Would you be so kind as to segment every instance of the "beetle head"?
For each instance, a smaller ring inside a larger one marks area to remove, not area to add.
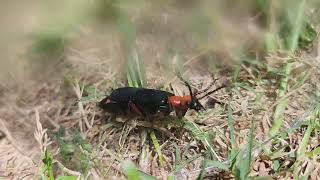
[[[200,97],[195,97],[198,95],[208,90],[214,83],[204,90],[204,91],[193,94],[192,89],[188,82],[184,80],[181,78],[182,80],[188,88],[191,98],[191,102],[189,104],[189,109],[193,109],[197,111],[204,110],[205,110],[204,106],[198,101],[202,99],[207,96],[208,96],[213,93],[227,86],[227,81],[221,86],[209,92],[207,92],[203,95]],[[215,79],[214,82],[216,81]]]
[[[198,98],[197,100],[194,96],[194,99],[193,97],[189,105],[190,110],[191,109],[194,109],[196,111],[205,110],[205,109],[202,104],[198,101]]]
[[[192,89],[188,82],[186,81],[184,81],[185,84],[188,88],[191,98],[191,102],[189,104],[189,109],[193,109],[197,111],[204,110],[205,110],[205,109],[201,103],[200,103],[198,99],[194,94],[192,91]]]

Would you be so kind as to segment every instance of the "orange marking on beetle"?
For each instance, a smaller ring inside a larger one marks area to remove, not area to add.
[[[172,96],[170,97],[169,98],[169,102],[171,106],[172,106],[175,111],[177,116],[180,118],[184,116],[187,111],[189,107],[190,102],[192,101],[192,97],[190,96]]]
[[[107,98],[103,100],[100,102],[103,104],[113,103],[117,103],[116,102],[111,100]]]
[[[141,111],[134,103],[130,101],[128,104],[130,108],[132,108],[134,112],[135,112],[140,115],[144,115],[143,114]]]
[[[109,100],[111,99],[107,99],[105,103],[109,103],[113,101]]]
[[[188,108],[188,106],[190,103],[192,99],[192,97],[190,96],[172,96],[170,97],[169,98],[169,102],[171,105],[172,106],[175,108],[184,109]]]

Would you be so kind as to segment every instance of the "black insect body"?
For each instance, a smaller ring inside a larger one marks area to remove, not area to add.
[[[175,111],[176,115],[180,118],[184,116],[188,109],[193,109],[197,111],[204,109],[204,107],[200,104],[199,100],[215,92],[220,89],[224,88],[227,84],[224,84],[216,89],[206,93],[200,97],[195,97],[201,94],[208,90],[212,86],[209,86],[206,90],[197,93],[193,93],[190,85],[185,81],[184,81],[189,91],[190,95],[177,96],[169,92],[153,89],[142,88],[126,87],[120,88],[115,90],[107,97],[100,102],[100,107],[105,110],[111,113],[116,114],[122,114],[135,113],[145,117],[149,117],[155,115],[159,113],[165,116],[169,115],[173,111]]]
[[[154,115],[158,113],[161,113],[166,116],[172,111],[169,105],[169,97],[174,96],[172,93],[164,91],[152,89],[143,88],[127,87],[122,87],[124,88],[119,88],[115,90],[107,97],[100,102],[99,106],[103,109],[111,113],[118,114],[122,114],[135,113],[142,116],[147,116]]]

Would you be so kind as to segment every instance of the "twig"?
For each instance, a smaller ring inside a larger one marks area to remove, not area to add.
[[[30,155],[27,154],[21,149],[20,148],[16,143],[15,139],[11,136],[11,134],[8,129],[7,129],[5,124],[3,120],[3,119],[0,118],[0,131],[2,131],[5,135],[8,140],[11,144],[18,152],[20,154],[31,161],[35,166],[36,164],[32,159],[30,156]]]
[[[85,123],[87,127],[88,128],[92,128],[90,123],[89,122],[84,109],[83,103],[80,101],[78,101],[78,104],[79,110],[83,117]],[[73,86],[74,91],[76,94],[78,99],[81,99],[82,97],[83,92],[84,88],[83,87],[81,88],[78,81],[75,81],[75,82]],[[82,131],[82,123],[80,118],[79,123],[80,128]]]
[[[285,99],[286,99],[290,96],[297,92],[299,90],[303,88],[306,84],[303,84],[303,85],[289,92],[285,95],[280,98],[270,106],[269,111],[270,112],[277,104]]]
[[[70,175],[77,176],[78,178],[76,179],[80,179],[81,173],[76,171],[71,170],[65,167],[62,163],[57,160],[53,160],[55,161],[52,163],[57,163],[62,170],[63,171],[69,174]]]
[[[187,66],[189,64],[193,61],[197,59],[199,57],[205,54],[210,50],[208,49],[206,49],[204,50],[198,54],[188,59],[183,65],[183,66]]]
[[[134,126],[138,126],[142,127],[151,128],[158,130],[164,133],[166,136],[176,139],[174,135],[165,128],[161,126],[160,127],[157,123],[153,122],[153,123],[145,121],[131,121],[126,123],[130,124],[128,125]],[[118,123],[119,122],[125,123],[127,121],[122,121],[117,119]]]

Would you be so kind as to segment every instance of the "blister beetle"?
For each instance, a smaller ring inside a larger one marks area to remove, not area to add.
[[[225,84],[211,91],[200,97],[196,96],[204,92],[201,92],[194,94],[191,87],[188,82],[184,81],[185,84],[188,88],[190,94],[182,96],[177,96],[172,93],[165,91],[153,89],[143,88],[128,87],[124,87],[113,90],[111,94],[107,97],[100,101],[99,106],[103,109],[111,113],[118,114],[135,113],[142,116],[147,117],[160,113],[167,117],[173,110],[180,119],[185,115],[189,108],[198,111],[206,109],[200,104],[199,100],[225,87]],[[212,86],[209,86],[205,91],[206,91]]]

